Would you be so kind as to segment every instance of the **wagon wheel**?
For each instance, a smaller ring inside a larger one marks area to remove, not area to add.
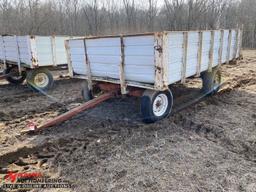
[[[89,90],[89,88],[87,80],[85,80],[84,84],[83,84],[81,92],[83,100],[86,102],[92,100],[94,98],[91,90]]]
[[[211,72],[207,72],[207,71],[202,73],[201,76],[203,83],[202,91],[206,93],[211,92],[212,95],[217,93],[219,91],[219,87],[221,83],[221,71],[217,69],[213,69],[213,71]]]
[[[160,91],[146,90],[143,94],[142,98],[141,99],[141,110],[143,118],[143,121],[146,123],[152,123],[162,119],[168,116],[171,112],[172,107],[173,103],[173,96],[170,90],[169,89],[165,91]]]
[[[27,82],[28,86],[34,90],[39,91],[45,91],[51,89],[53,85],[53,77],[51,73],[48,69],[42,68],[37,68],[39,69],[30,70],[28,73],[27,78]]]
[[[17,66],[11,66],[13,67],[9,67],[3,72],[6,74],[10,74],[10,75],[6,77],[6,80],[11,83],[14,84],[22,84],[26,78],[26,72],[24,71],[21,72],[21,74],[19,74],[19,71]]]

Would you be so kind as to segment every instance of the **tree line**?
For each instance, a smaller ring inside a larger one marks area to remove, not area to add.
[[[84,35],[104,35],[124,33],[134,33],[170,30],[191,30],[206,29],[235,28],[242,25],[244,26],[243,47],[250,48],[256,48],[256,0],[0,0],[0,34],[10,34],[25,35],[29,34],[38,35],[50,35],[54,34],[79,36]]]

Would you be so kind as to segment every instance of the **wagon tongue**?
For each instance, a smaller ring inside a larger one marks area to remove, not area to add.
[[[42,129],[50,127],[61,123],[69,119],[70,119],[76,115],[88,109],[94,108],[95,107],[99,104],[107,100],[116,96],[116,92],[107,92],[75,108],[71,109],[71,110],[56,117],[39,126],[35,125],[37,124],[33,122],[29,122],[27,125],[27,130],[23,132],[26,132],[24,133],[32,132],[36,132],[41,130]]]

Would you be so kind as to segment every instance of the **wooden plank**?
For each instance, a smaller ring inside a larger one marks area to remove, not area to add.
[[[226,64],[229,64],[230,58],[231,45],[232,39],[232,30],[229,30],[228,41],[227,53],[226,60]]]
[[[120,79],[121,93],[123,94],[127,94],[125,78],[124,66],[125,64],[125,48],[123,36],[120,36],[120,43],[121,47],[120,52],[120,58],[119,73]]]
[[[84,44],[85,57],[85,61],[87,72],[88,80],[87,78],[88,83],[88,87],[90,91],[91,90],[93,89],[92,80],[92,76],[90,64],[89,58],[87,53],[86,40],[86,39],[83,40]]]
[[[242,25],[241,29],[238,31],[240,31],[239,40],[239,46],[238,44],[239,52],[239,57],[242,57],[242,48],[243,34],[243,30],[244,26]]]
[[[202,52],[203,40],[203,33],[204,32],[200,31],[198,33],[199,36],[198,41],[198,51],[197,58],[198,56],[197,61],[196,76],[199,77],[201,73],[202,56]]]
[[[70,48],[69,44],[69,40],[66,40],[65,43],[65,47],[67,60],[69,75],[71,77],[75,76],[74,75],[72,64],[71,57]]]
[[[169,82],[169,75],[168,77],[169,73],[169,45],[168,34],[167,32],[163,32],[163,60],[162,64],[163,66],[163,87],[168,88]]]
[[[188,32],[183,32],[183,51],[182,62],[181,77],[181,83],[185,83],[186,77],[186,72],[187,60],[188,44]]]
[[[154,48],[155,66],[155,83],[154,85],[155,89],[162,89],[164,87],[163,72],[164,74],[163,61],[163,37],[162,33],[155,33],[154,38],[155,36]]]
[[[32,65],[31,68],[39,67],[38,66],[38,61],[37,52],[36,41],[35,36],[31,36],[30,39],[31,52],[32,58],[31,57],[32,61]]]
[[[214,45],[215,31],[211,31],[211,35],[210,46],[209,57],[208,72],[211,72],[212,70],[213,63],[213,59]]]
[[[7,69],[6,58],[6,53],[4,39],[2,35],[1,38],[2,42],[3,48],[2,46],[4,57],[3,64],[4,66],[3,65],[4,69]]]
[[[220,67],[222,63],[223,49],[223,44],[224,34],[224,30],[221,30],[220,40],[219,44],[220,43],[219,49],[218,52],[218,69]]]
[[[236,59],[238,49],[239,43],[238,42],[239,38],[238,40],[239,36],[239,31],[237,28],[236,30],[235,33],[236,31],[235,42],[235,49],[233,55],[233,59]]]
[[[18,38],[19,37],[15,36],[16,46],[17,60],[17,62],[19,74],[21,74],[21,65],[20,56],[20,52],[18,42]]]
[[[52,57],[53,65],[56,66],[57,66],[56,59],[56,45],[55,36],[51,36],[50,39],[51,37],[51,47]]]

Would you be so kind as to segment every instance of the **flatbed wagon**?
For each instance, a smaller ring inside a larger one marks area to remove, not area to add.
[[[4,36],[0,36],[0,61],[4,67],[5,72],[4,78],[11,83],[16,84],[20,84],[26,79],[29,86],[33,88],[42,90],[46,90],[51,88],[53,84],[53,76],[49,70],[67,69],[67,61],[65,47],[65,41],[71,37],[65,36],[22,36],[6,35]]]
[[[227,30],[191,31],[167,31],[163,32],[128,35],[89,37],[67,40],[66,44],[69,72],[71,77],[76,78],[86,79],[85,85],[82,91],[83,96],[86,101],[92,100],[95,90],[100,90],[104,92],[117,92],[123,95],[141,96],[141,110],[144,121],[150,123],[161,119],[169,115],[171,111],[173,103],[173,96],[169,86],[175,83],[184,83],[186,78],[195,77],[202,77],[202,92],[217,92],[221,81],[220,66],[233,60],[238,59],[241,55],[242,29],[229,29]]]

